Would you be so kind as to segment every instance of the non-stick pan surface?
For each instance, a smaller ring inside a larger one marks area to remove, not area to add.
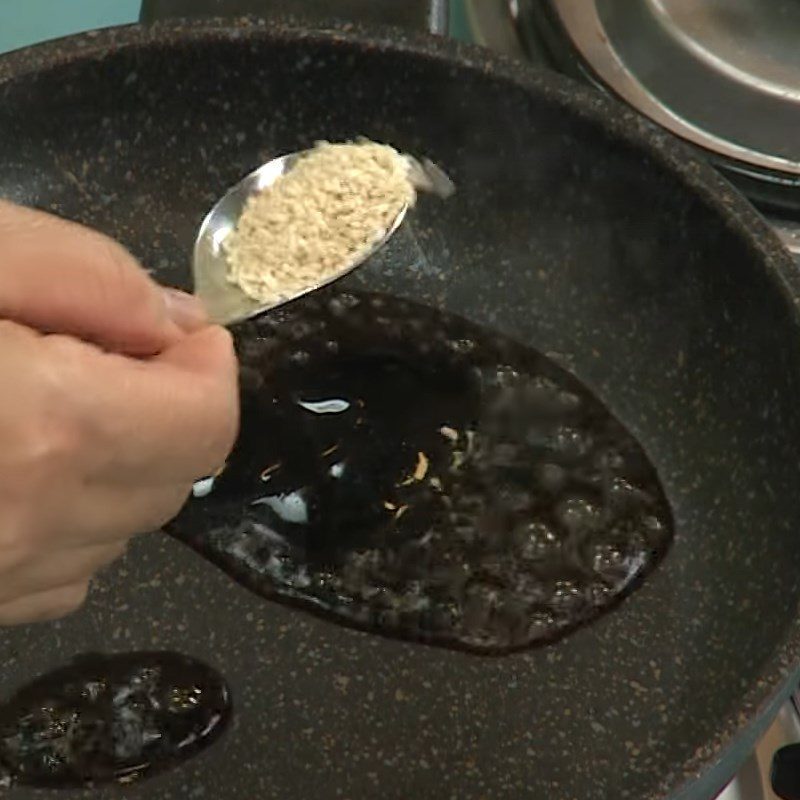
[[[454,311],[548,352],[591,385],[643,442],[660,471],[678,523],[675,545],[648,582],[607,617],[551,646],[503,658],[479,657],[370,636],[258,599],[172,539],[157,534],[139,539],[126,559],[98,581],[86,609],[63,622],[2,632],[2,693],[85,650],[166,649],[199,655],[232,681],[237,722],[218,745],[181,769],[124,791],[131,798],[519,798],[601,798],[710,797],[730,775],[796,672],[800,629],[800,491],[800,335],[791,262],[747,203],[679,145],[611,102],[564,81],[456,44],[392,33],[207,23],[124,29],[70,39],[0,58],[0,194],[91,224],[124,241],[162,281],[187,285],[190,247],[197,224],[214,198],[239,176],[278,152],[362,134],[432,158],[452,173],[460,192],[445,204],[424,201],[414,217],[409,261],[356,280]],[[94,790],[86,797],[116,797],[117,790]]]

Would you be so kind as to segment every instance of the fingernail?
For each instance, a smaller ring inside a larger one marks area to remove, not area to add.
[[[167,288],[163,290],[168,315],[177,326],[187,332],[193,332],[208,324],[208,317],[202,302],[195,296],[176,289]]]

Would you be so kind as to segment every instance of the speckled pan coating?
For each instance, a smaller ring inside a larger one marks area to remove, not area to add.
[[[550,352],[594,388],[644,444],[660,470],[679,528],[673,550],[645,586],[599,623],[550,647],[501,659],[487,659],[372,637],[257,599],[176,542],[156,535],[139,540],[126,560],[100,580],[86,609],[63,623],[8,631],[0,636],[3,693],[78,652],[94,648],[173,649],[208,660],[230,679],[239,715],[223,742],[185,768],[125,792],[130,798],[306,798],[541,798],[565,800],[712,796],[736,767],[797,671],[800,640],[800,491],[800,328],[796,307],[798,284],[789,258],[749,206],[684,148],[612,102],[568,82],[457,44],[385,31],[301,31],[292,26],[201,22],[85,35],[0,58],[0,194],[88,222],[122,239],[164,282],[189,283],[188,255],[195,228],[212,199],[237,177],[273,154],[307,145],[317,138],[363,134],[433,158],[451,173],[461,191],[446,204],[425,200],[393,251],[403,259],[360,272],[357,281],[444,307]]]

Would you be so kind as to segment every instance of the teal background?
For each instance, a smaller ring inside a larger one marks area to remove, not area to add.
[[[140,7],[140,0],[0,0],[0,52],[28,45],[40,41],[94,28],[127,23],[137,20]]]
[[[134,22],[138,17],[141,0],[0,0],[0,52],[22,47],[40,41],[90,29]],[[467,38],[467,26],[461,0],[451,0],[451,33],[458,38]],[[401,2],[404,0],[379,0],[379,2]]]

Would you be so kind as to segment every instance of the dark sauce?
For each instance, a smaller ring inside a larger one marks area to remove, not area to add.
[[[140,652],[111,655],[87,654],[21,688],[0,710],[0,780],[6,785],[17,784],[43,788],[73,788],[117,782],[128,783],[179,764],[210,745],[223,732],[232,711],[227,683],[213,668],[186,656],[168,652]]]
[[[671,514],[654,468],[635,439],[582,384],[542,354],[459,318],[389,296],[328,291],[314,294],[242,327],[236,334],[242,370],[242,430],[232,457],[207,497],[190,501],[170,530],[253,591],[328,614],[341,622],[385,634],[484,652],[505,652],[551,639],[597,616],[632,588],[660,560],[672,537]]]

